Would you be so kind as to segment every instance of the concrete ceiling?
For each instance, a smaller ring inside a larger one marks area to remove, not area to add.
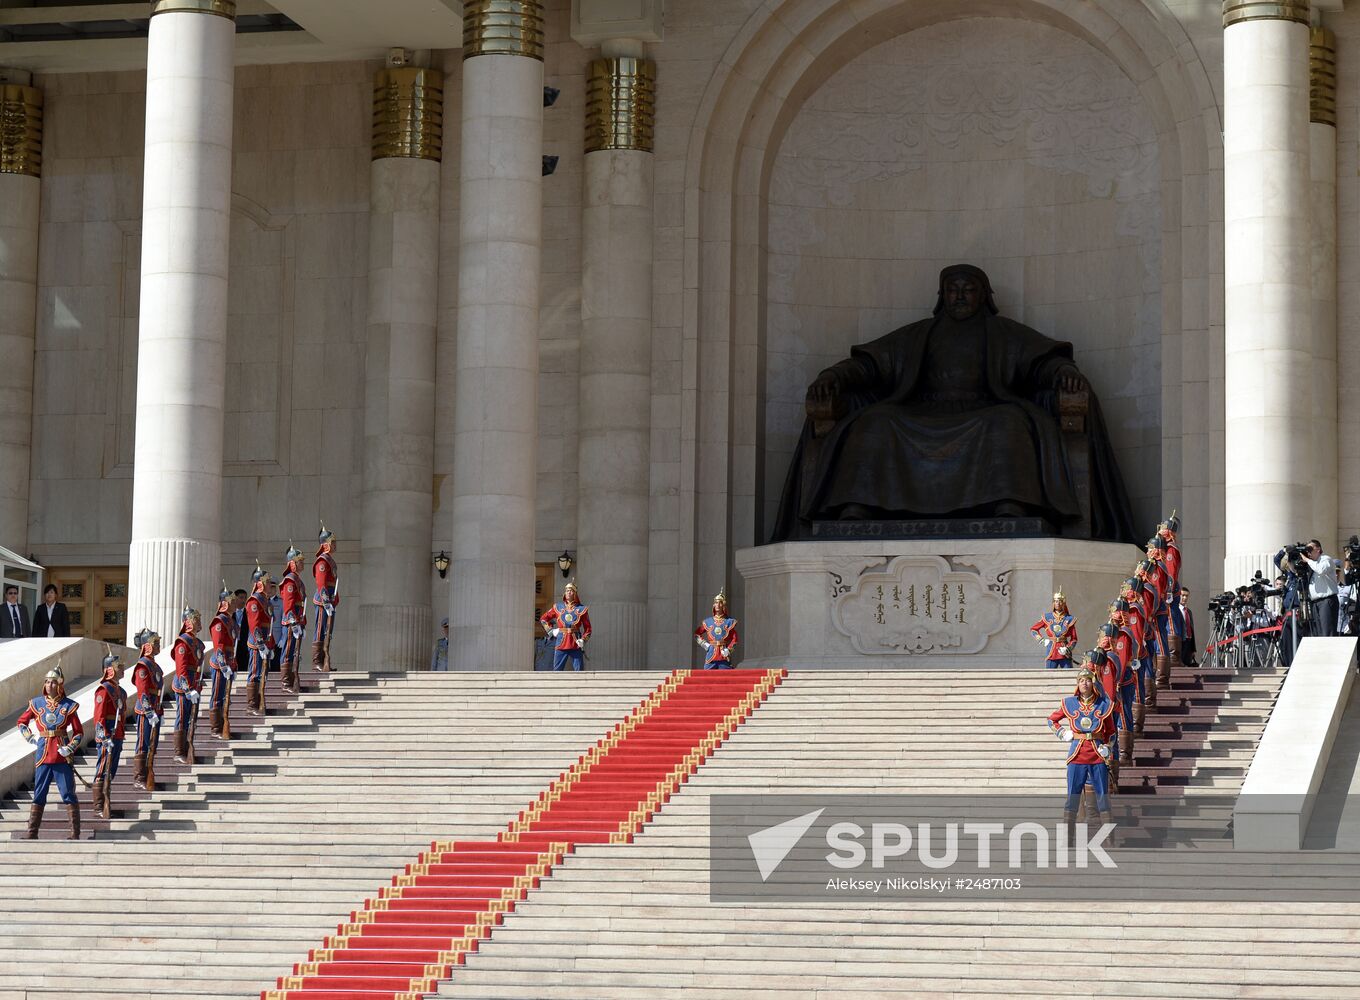
[[[271,64],[382,58],[389,48],[400,46],[410,49],[459,49],[462,43],[461,0],[260,0],[238,0],[238,16],[283,13],[304,30],[239,32],[235,43],[237,65]],[[144,70],[147,50],[145,37],[0,42],[0,65],[39,73]],[[8,25],[69,24],[147,19],[150,5],[144,0],[132,3],[105,3],[35,7],[0,6],[0,29]]]

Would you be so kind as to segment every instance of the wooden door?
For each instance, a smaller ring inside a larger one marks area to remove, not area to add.
[[[556,566],[555,562],[535,563],[535,595],[534,599],[535,617],[535,636],[542,635],[537,626],[537,622],[554,602],[553,572]]]
[[[58,587],[58,600],[68,607],[72,637],[85,637],[122,645],[126,640],[128,567],[60,567],[47,570],[47,580]]]

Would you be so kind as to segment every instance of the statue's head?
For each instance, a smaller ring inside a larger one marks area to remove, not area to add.
[[[968,320],[979,314],[984,307],[994,316],[998,311],[988,277],[983,269],[967,264],[955,264],[945,268],[941,271],[934,315],[944,312],[956,321]]]

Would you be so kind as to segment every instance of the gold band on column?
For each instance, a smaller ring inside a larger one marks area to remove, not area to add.
[[[464,0],[463,43],[463,56],[464,60],[481,55],[499,54],[522,56],[542,60],[544,48],[543,7],[541,0]]]
[[[631,57],[593,59],[590,63],[587,82],[585,137],[585,153],[614,149],[652,151],[655,119],[655,64],[650,60]]]
[[[1310,122],[1336,127],[1337,122],[1337,86],[1335,37],[1332,31],[1323,27],[1313,27],[1310,31]]]
[[[384,68],[375,76],[372,128],[372,159],[395,158],[418,158],[440,161],[442,153],[442,130],[443,114],[442,72],[436,70],[414,67]]]
[[[152,16],[164,13],[179,12],[212,14],[234,20],[236,12],[236,0],[152,0]]]
[[[1224,29],[1236,23],[1254,20],[1280,20],[1297,22],[1306,25],[1310,24],[1310,7],[1309,0],[1223,0],[1223,23]]]
[[[0,174],[14,174],[41,177],[43,117],[43,95],[41,90],[30,86],[14,84],[0,84]]]

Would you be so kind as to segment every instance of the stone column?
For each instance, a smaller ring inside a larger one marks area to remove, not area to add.
[[[1328,28],[1312,27],[1310,35],[1310,154],[1312,225],[1311,251],[1313,360],[1312,378],[1313,506],[1313,526],[1309,537],[1318,537],[1328,552],[1338,551],[1338,459],[1337,312],[1336,55],[1334,34]]]
[[[1224,585],[1240,584],[1257,568],[1273,573],[1268,560],[1282,544],[1311,536],[1313,515],[1312,420],[1313,343],[1308,320],[1312,310],[1309,249],[1311,222],[1308,103],[1309,3],[1305,0],[1227,0],[1224,5],[1225,296],[1226,497]]]
[[[364,669],[413,670],[428,667],[431,647],[431,566],[435,364],[442,115],[442,73],[432,69],[390,65],[375,80],[370,200],[367,352],[365,362],[365,440],[359,666]]]
[[[148,56],[136,428],[127,638],[146,624],[168,637],[175,634],[183,601],[210,610],[219,587],[227,300],[232,150],[234,3],[230,0],[157,0],[152,4]]]
[[[464,3],[463,92],[461,135],[459,305],[456,379],[449,663],[452,669],[531,669],[533,664],[534,532],[536,484],[539,284],[540,276],[543,65],[543,12],[540,0],[468,0]]]
[[[597,669],[640,669],[647,660],[646,623],[648,577],[652,263],[653,135],[655,78],[654,63],[642,58],[642,43],[619,40],[604,44],[604,57],[590,62],[587,85],[582,232],[582,332],[580,358],[578,577],[592,617],[591,666]]]
[[[30,74],[0,69],[0,544],[21,554],[27,551],[33,392],[42,136],[42,92],[30,85]]]

